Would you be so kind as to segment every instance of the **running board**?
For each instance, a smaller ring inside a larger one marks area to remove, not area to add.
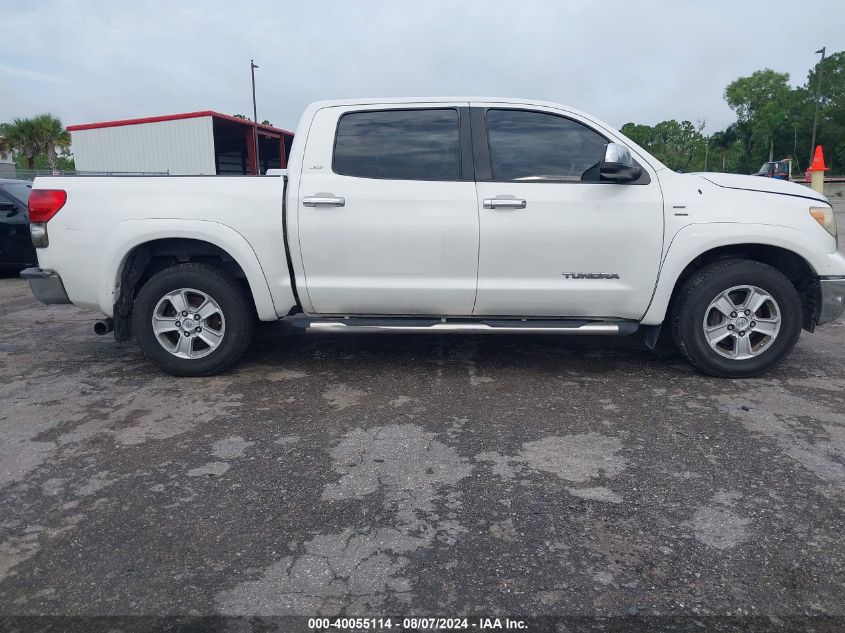
[[[586,335],[630,335],[638,330],[638,323],[631,321],[544,320],[489,320],[477,321],[440,319],[436,320],[426,319],[388,318],[380,319],[364,318],[322,319],[308,320],[301,324],[310,331],[318,332],[373,333],[377,332],[416,333],[456,333],[477,334],[500,333]]]

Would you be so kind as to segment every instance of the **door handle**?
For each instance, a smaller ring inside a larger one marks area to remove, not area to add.
[[[302,202],[303,206],[309,207],[328,206],[340,207],[345,206],[345,197],[326,195],[317,195],[315,196],[303,197]]]
[[[527,204],[526,199],[504,198],[491,198],[483,200],[483,207],[487,209],[498,209],[503,208],[522,209],[526,208]]]

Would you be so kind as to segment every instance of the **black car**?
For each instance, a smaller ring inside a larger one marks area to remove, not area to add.
[[[0,179],[0,269],[20,269],[30,266],[37,265],[37,257],[31,241],[28,224],[28,210],[27,205],[32,186],[30,181],[6,179]]]

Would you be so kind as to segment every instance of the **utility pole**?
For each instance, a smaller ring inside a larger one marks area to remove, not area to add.
[[[815,106],[811,140],[810,155],[808,164],[812,163],[816,142],[816,136],[818,120],[821,92],[823,65],[825,55],[826,47],[823,47],[814,53],[822,55],[817,67],[816,90]]]
[[[253,60],[251,59],[252,92],[254,116],[253,123],[253,137],[256,168],[256,172],[260,174],[260,164],[259,153],[258,134],[257,109],[256,101],[255,82],[255,69],[259,68],[259,66],[255,65]]]

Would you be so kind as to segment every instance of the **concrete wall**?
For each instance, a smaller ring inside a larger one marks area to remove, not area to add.
[[[71,131],[72,149],[77,171],[114,172],[168,172],[173,175],[216,175],[212,116]]]
[[[0,161],[0,178],[16,178],[16,169],[14,163],[10,161]]]
[[[840,198],[845,197],[845,180],[837,180],[833,182],[825,182],[824,187],[824,195],[830,198]],[[801,182],[797,183],[802,184],[809,187],[809,183]]]
[[[831,198],[834,197],[841,197],[845,196],[845,181],[836,181],[838,182],[825,183],[824,187],[824,191],[825,195]]]

